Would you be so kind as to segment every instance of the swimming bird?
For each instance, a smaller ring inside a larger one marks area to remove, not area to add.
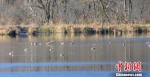
[[[150,47],[150,44],[147,46]]]
[[[72,41],[70,44],[71,45],[73,45]]]
[[[70,44],[71,45],[75,42],[73,41],[71,41]]]
[[[55,41],[54,39],[53,41],[47,42],[46,45],[49,45]]]
[[[35,45],[37,45],[36,41],[34,44]]]
[[[47,42],[46,45],[50,45],[50,42]]]
[[[25,48],[24,51],[27,52],[27,48]]]
[[[62,42],[61,45],[64,45],[64,42]]]
[[[60,57],[64,56],[64,53],[63,53],[59,55],[61,56]]]
[[[91,50],[95,50],[95,47],[92,47]]]
[[[122,44],[124,46],[127,44]]]
[[[108,42],[111,44],[112,42],[113,41]]]
[[[94,45],[96,45],[95,43]]]
[[[8,55],[13,56],[14,51],[13,53],[13,51],[8,53],[10,54]]]
[[[52,48],[48,49],[51,51],[54,49]]]

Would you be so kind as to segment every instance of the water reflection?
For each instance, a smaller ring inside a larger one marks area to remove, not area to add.
[[[145,43],[150,40],[149,36],[147,35],[141,35],[131,34],[120,36],[98,35],[90,35],[90,36],[82,34],[75,35],[73,34],[63,35],[65,34],[56,33],[58,34],[43,35],[43,34],[36,36],[17,36],[14,38],[7,36],[0,36],[0,72],[39,72],[39,71],[43,72],[66,71],[117,71],[115,68],[115,64],[119,61],[137,62],[138,61],[144,62],[146,63],[142,65],[142,70],[145,71],[150,71],[150,51],[150,47]],[[52,40],[56,40],[54,42],[49,44],[50,45],[46,45],[46,43],[52,41]],[[14,51],[13,57],[9,55],[9,51],[10,52]],[[71,44],[69,44],[73,41],[75,41]],[[94,47],[96,48],[94,49],[90,49]],[[36,43],[37,44],[32,44],[32,43]]]

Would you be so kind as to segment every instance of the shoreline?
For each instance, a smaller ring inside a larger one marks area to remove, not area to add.
[[[23,34],[27,34],[34,35],[40,33],[62,33],[66,34],[71,33],[79,33],[92,34],[99,33],[97,34],[102,34],[106,35],[104,34],[118,35],[122,35],[124,33],[149,33],[150,31],[150,24],[143,24],[145,25],[141,24],[121,24],[117,26],[115,25],[111,25],[105,26],[103,27],[98,24],[47,24],[49,25],[37,26],[29,26],[31,25],[23,26],[1,26],[0,29],[0,35],[19,35],[25,33]]]

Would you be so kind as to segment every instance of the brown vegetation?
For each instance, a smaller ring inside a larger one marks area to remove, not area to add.
[[[21,24],[28,25],[32,23],[37,23],[35,24],[41,25],[45,23],[62,24],[87,24],[96,22],[100,22],[101,24],[99,25],[104,26],[105,26],[106,22],[108,24],[114,24],[112,23],[119,24],[149,24],[150,22],[150,18],[149,20],[150,15],[150,11],[149,7],[150,1],[148,0],[118,0],[120,1],[112,0],[83,0],[85,1],[79,0],[20,0],[1,0],[0,3],[0,25],[19,25]]]
[[[47,25],[49,24],[42,26],[41,27],[35,26],[22,26],[6,27],[1,27],[0,30],[0,34],[3,35],[16,35],[22,33],[30,34],[33,35],[31,34],[45,33],[49,34],[50,33],[66,33],[64,34],[71,33],[76,33],[74,34],[78,33],[93,34],[97,33],[100,34],[107,34],[118,35],[122,35],[122,33],[146,33],[150,32],[150,26],[149,24],[141,25],[137,24],[133,24],[123,25],[125,24],[117,25],[113,25],[109,26],[109,25],[104,27],[94,24],[69,24],[71,25],[65,24],[56,24],[58,25],[51,24]]]
[[[0,27],[2,27],[0,31],[0,34],[12,34],[12,32],[18,34],[21,32],[30,33],[28,34],[45,33],[52,33],[56,32],[69,33],[92,33],[109,34],[107,33],[116,34],[121,34],[124,32],[140,32],[138,33],[145,32],[149,32],[150,30],[149,24],[150,22],[150,18],[149,20],[150,15],[150,11],[149,7],[150,1],[148,0],[116,0],[82,0],[32,0],[1,0],[0,3]]]

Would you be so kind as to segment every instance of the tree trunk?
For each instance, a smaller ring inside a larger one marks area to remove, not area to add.
[[[131,16],[132,6],[132,2],[133,1],[129,0],[129,5],[128,10],[129,20],[131,23]]]
[[[126,0],[124,0],[124,13],[126,13]]]
[[[37,0],[37,2],[38,2],[40,6],[37,6],[45,12],[45,22],[48,23],[49,23],[51,17],[50,12],[50,6],[51,0],[47,0],[45,4],[44,4],[43,0]]]
[[[108,19],[108,23],[110,23],[109,16],[108,18],[107,12],[102,2],[102,0],[99,0],[100,4],[100,9],[101,7],[102,12],[107,19]]]

